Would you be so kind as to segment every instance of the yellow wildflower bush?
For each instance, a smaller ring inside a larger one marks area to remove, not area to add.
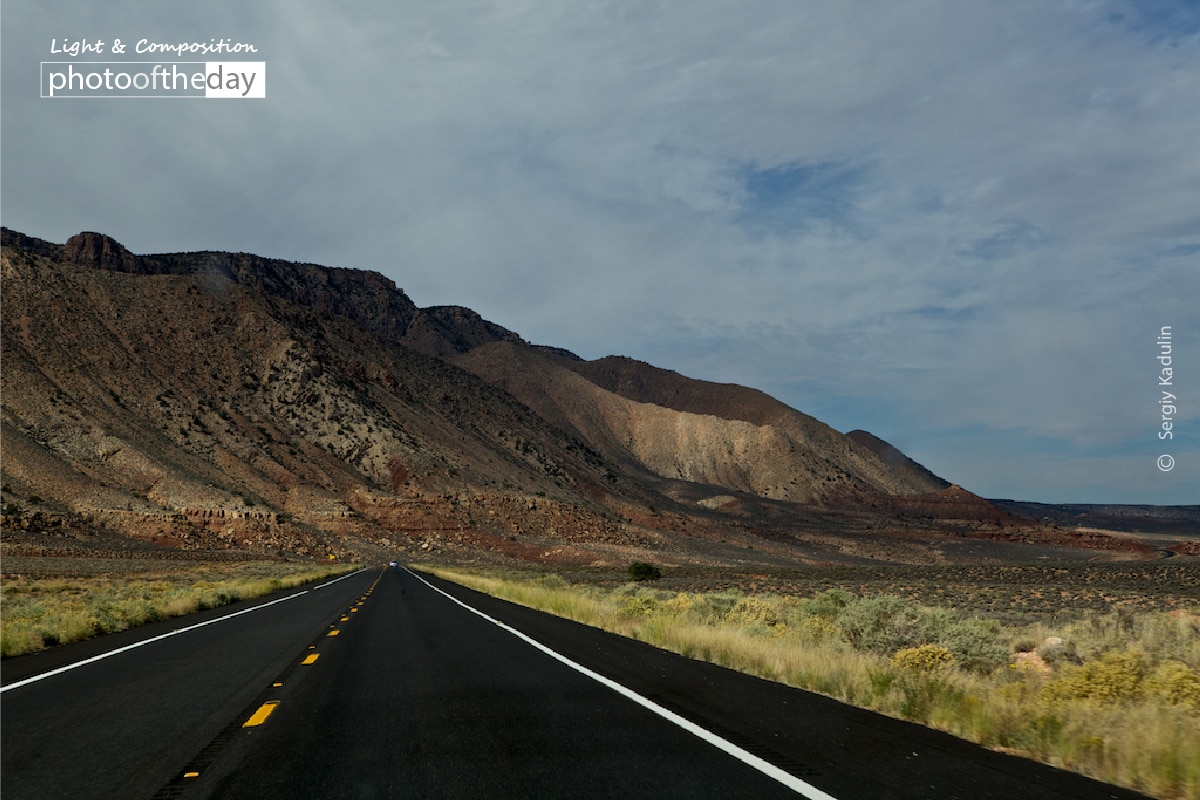
[[[1048,683],[1042,691],[1043,700],[1050,703],[1078,700],[1088,701],[1101,705],[1108,705],[1135,700],[1141,697],[1144,690],[1143,683],[1149,671],[1149,663],[1145,655],[1138,651],[1128,649],[1105,653],[1099,660],[1091,661],[1079,666],[1071,665],[1064,667],[1059,677]]]
[[[1184,706],[1200,711],[1200,674],[1180,661],[1169,660],[1160,663],[1151,676],[1145,680],[1145,690],[1148,695],[1160,698],[1172,705]]]
[[[924,644],[919,646],[898,650],[892,657],[890,662],[893,667],[900,670],[912,672],[936,672],[952,668],[955,663],[955,659],[948,649],[940,645]]]

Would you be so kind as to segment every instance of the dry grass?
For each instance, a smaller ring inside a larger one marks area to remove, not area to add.
[[[77,641],[258,596],[352,570],[355,566],[255,561],[165,565],[157,569],[121,575],[41,578],[16,577],[5,579],[0,597],[0,655],[7,657],[37,651],[45,647]]]
[[[983,745],[1012,752],[1163,798],[1200,800],[1200,610],[1140,613],[1124,609],[1088,613],[1065,622],[1035,622],[1009,627],[946,609],[922,607],[894,596],[859,597],[840,589],[808,596],[746,595],[736,590],[702,593],[656,591],[632,584],[615,589],[569,584],[558,576],[507,578],[474,570],[430,568],[433,573],[478,590],[696,658],[834,697],[845,702],[947,731]]]

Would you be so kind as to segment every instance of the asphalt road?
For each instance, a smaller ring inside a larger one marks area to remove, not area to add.
[[[241,615],[211,622],[231,610],[206,614],[207,624],[26,684],[21,681],[113,645],[127,646],[196,622],[190,619],[99,642],[5,662],[0,707],[3,800],[30,798],[630,798],[836,798],[840,800],[903,798],[1054,798],[1135,798],[1139,795],[977,747],[942,734],[835,703],[825,698],[680,657],[402,570],[378,568],[302,594],[284,594],[265,607],[243,604]]]

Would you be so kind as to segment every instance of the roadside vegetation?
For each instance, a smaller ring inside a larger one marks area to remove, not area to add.
[[[0,655],[8,657],[36,651],[46,647],[73,642],[262,595],[351,571],[357,567],[346,565],[251,561],[175,565],[161,570],[114,576],[31,578],[6,576],[0,594]]]
[[[892,594],[862,596],[840,588],[799,596],[748,594],[736,589],[701,593],[659,590],[634,581],[618,588],[569,583],[558,575],[506,577],[477,570],[426,568],[437,575],[484,592],[690,656],[830,696],[845,702],[941,729],[989,747],[1022,755],[1163,798],[1200,800],[1200,608],[1135,613],[1123,607],[1014,624],[915,603]]]

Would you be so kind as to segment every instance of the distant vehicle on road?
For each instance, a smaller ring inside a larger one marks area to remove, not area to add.
[[[398,562],[394,560],[389,562],[389,567],[395,568],[398,567]]]

